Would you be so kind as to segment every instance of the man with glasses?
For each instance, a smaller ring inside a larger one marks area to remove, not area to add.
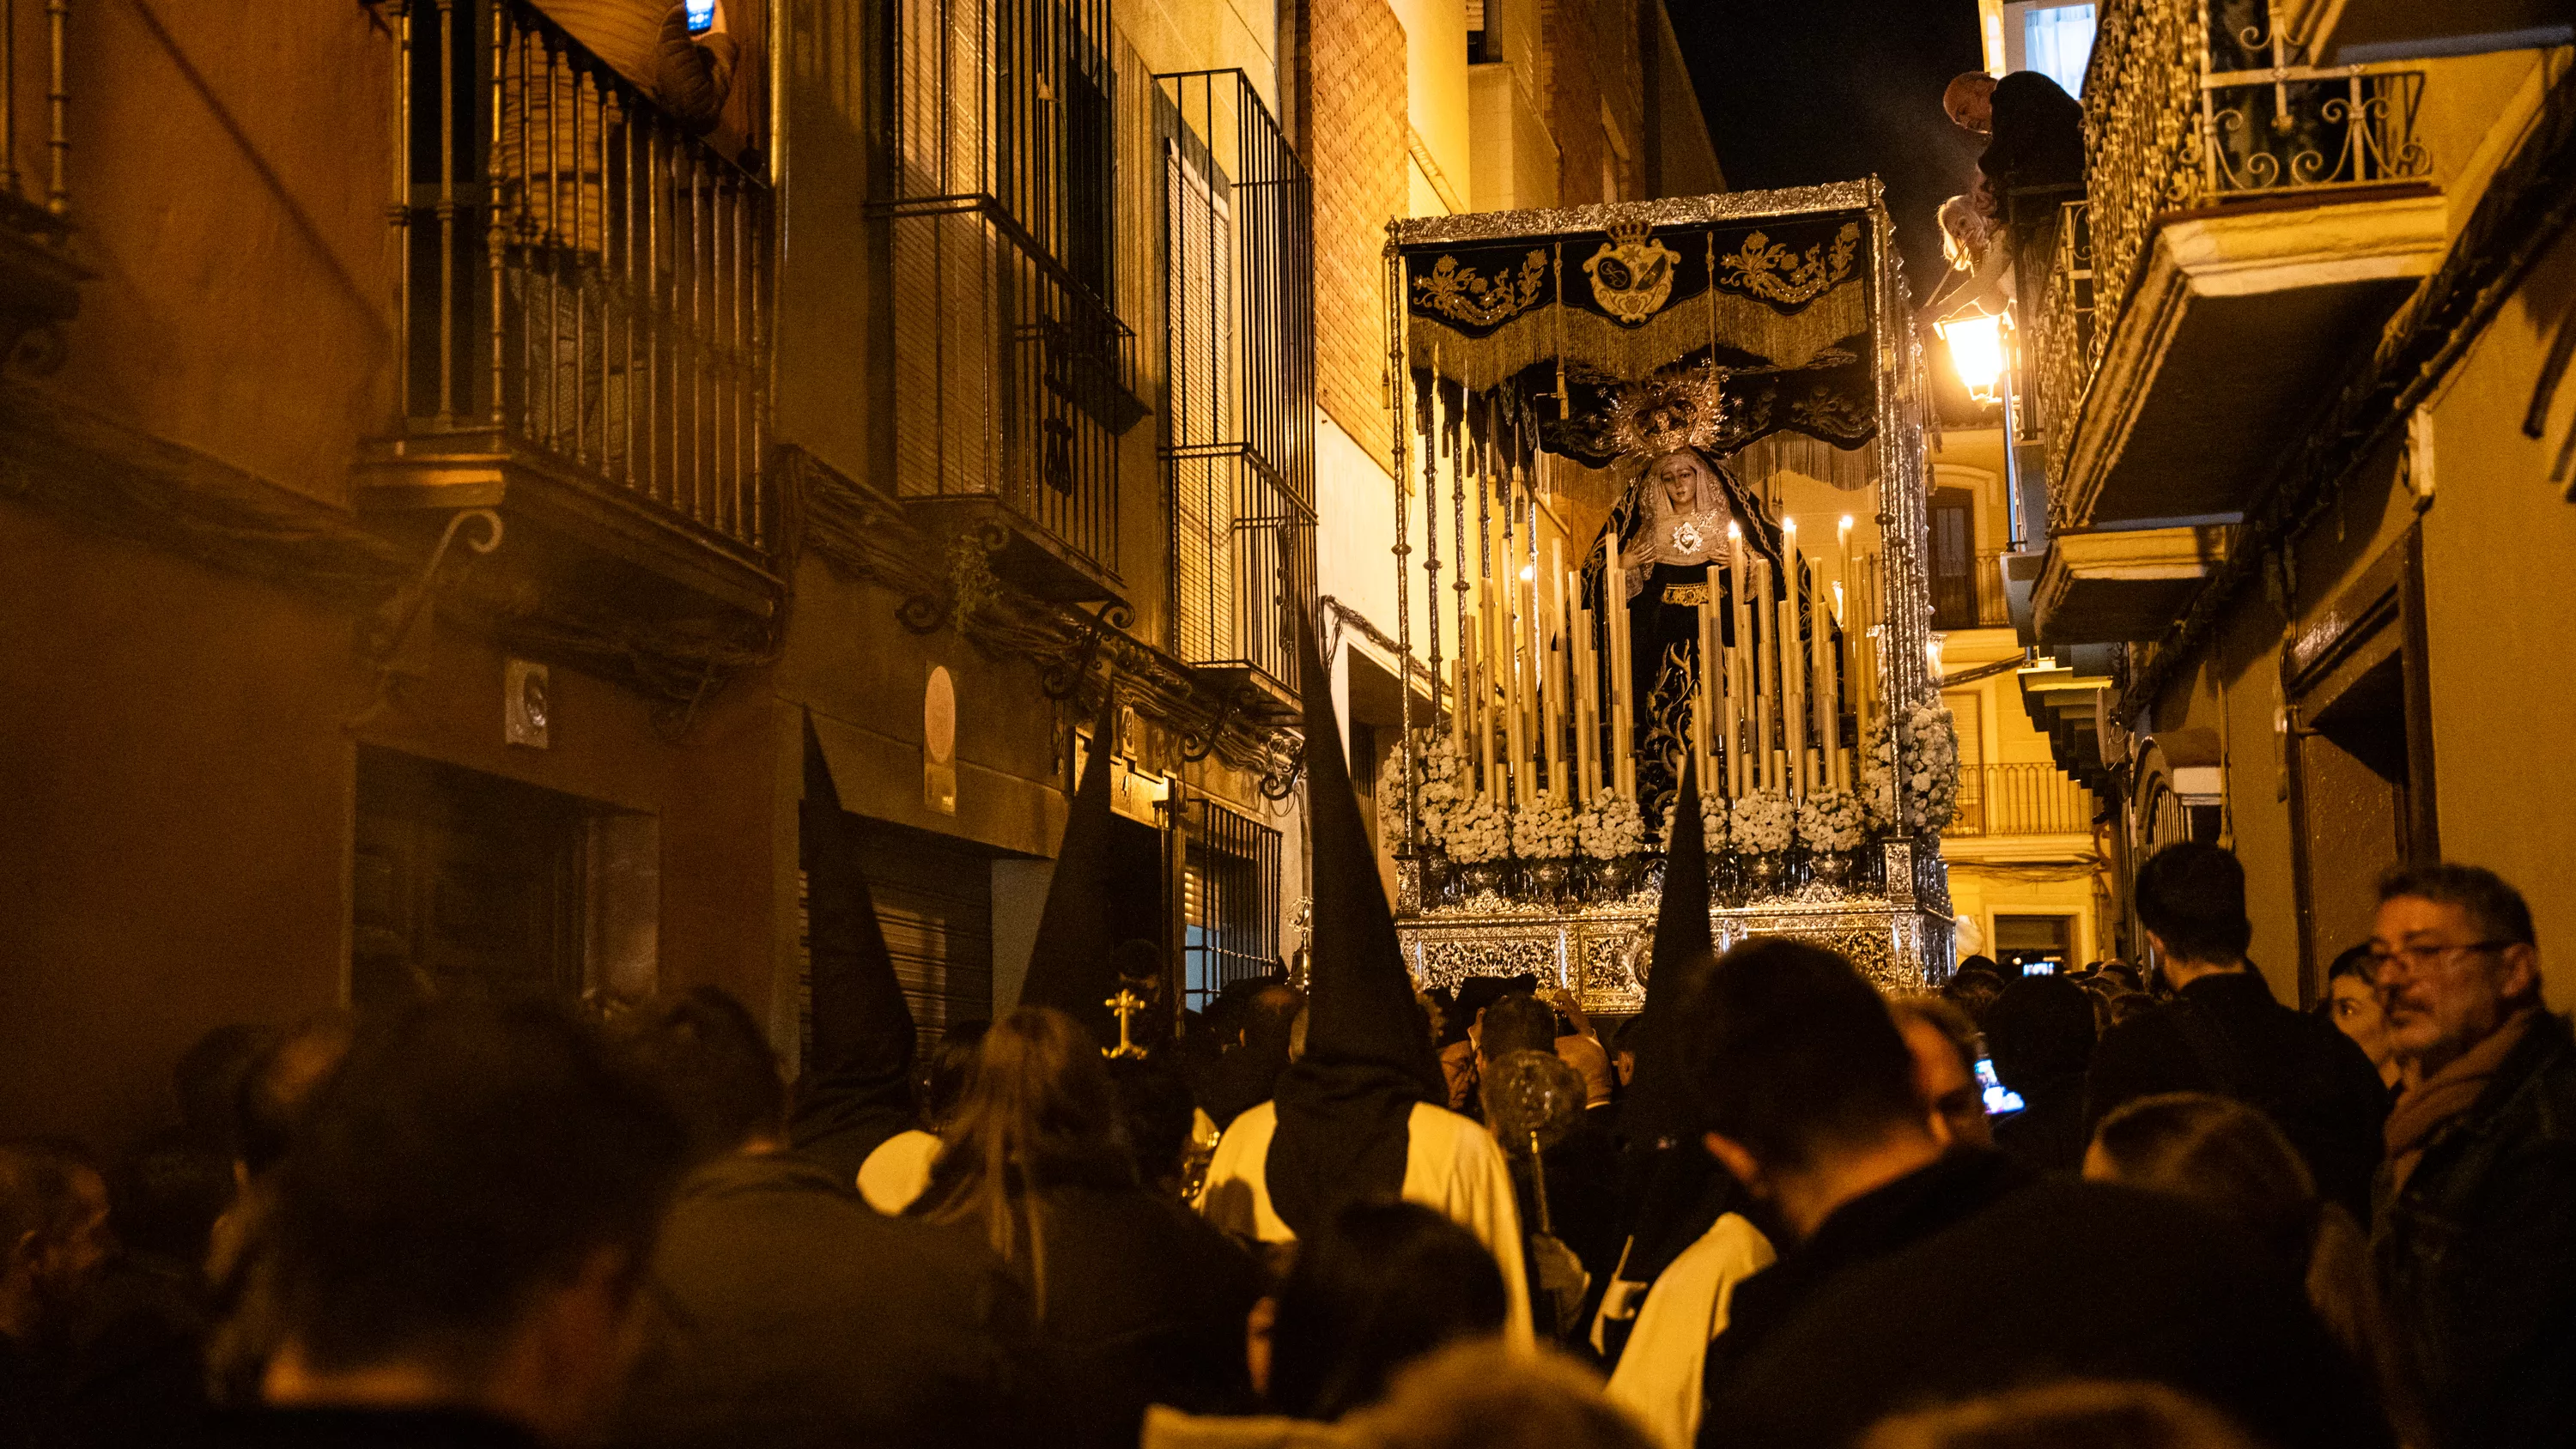
[[[2387,1158],[2375,1191],[2374,1250],[2392,1321],[2423,1389],[2443,1445],[2503,1449],[2576,1442],[2576,1050],[2567,1020],[2544,1009],[2536,937],[2529,909],[2517,890],[2490,872],[2460,864],[2400,868],[2381,880],[2372,946],[2375,982],[2402,1069],[2403,1092],[2386,1125]]]

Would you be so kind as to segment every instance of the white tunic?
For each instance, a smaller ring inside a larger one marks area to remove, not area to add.
[[[1505,1284],[1507,1305],[1506,1338],[1524,1347],[1534,1340],[1516,1199],[1509,1170],[1500,1148],[1486,1130],[1471,1119],[1428,1103],[1415,1103],[1409,1118],[1406,1168],[1400,1196],[1440,1212],[1463,1225],[1494,1252]],[[1264,1242],[1291,1242],[1296,1234],[1276,1215],[1266,1184],[1266,1161],[1277,1126],[1275,1104],[1265,1101],[1239,1115],[1219,1139],[1198,1204],[1201,1214],[1221,1229]]]
[[[901,1215],[928,1187],[932,1166],[942,1146],[940,1137],[914,1128],[887,1139],[868,1155],[856,1175],[856,1186],[862,1197],[880,1213],[890,1216]]]
[[[1742,1215],[1727,1212],[1654,1280],[1606,1389],[1607,1397],[1632,1413],[1666,1449],[1688,1449],[1695,1443],[1700,1419],[1705,1359],[1710,1343],[1724,1330],[1735,1285],[1774,1262],[1775,1253],[1768,1239]]]

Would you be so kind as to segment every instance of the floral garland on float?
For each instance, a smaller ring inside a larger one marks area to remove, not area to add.
[[[1950,711],[1945,706],[1917,704],[1906,710],[1901,769],[1898,758],[1898,740],[1885,721],[1873,729],[1863,799],[1868,825],[1884,835],[1933,835],[1951,822],[1960,780],[1960,764],[1955,726]]]

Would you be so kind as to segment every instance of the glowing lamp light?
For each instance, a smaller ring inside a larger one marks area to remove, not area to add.
[[[1948,346],[1954,369],[1972,397],[1980,403],[1994,402],[2005,367],[2004,318],[1993,315],[1969,315],[1941,322],[1935,327]]]

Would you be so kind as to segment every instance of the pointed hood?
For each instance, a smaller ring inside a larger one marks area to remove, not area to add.
[[[792,1136],[799,1150],[851,1175],[883,1140],[912,1126],[911,1081],[916,1032],[859,858],[858,841],[844,812],[809,710],[803,720],[804,790],[799,812],[799,858],[807,880],[812,1045],[799,1083]]]
[[[1329,672],[1319,658],[1311,620],[1301,621],[1303,718],[1311,872],[1310,997],[1306,1053],[1310,1057],[1381,1064],[1416,1081],[1425,1100],[1444,1101],[1447,1089],[1404,960],[1374,850],[1369,841],[1346,760],[1340,725],[1332,704]]]
[[[1314,1230],[1339,1203],[1359,1198],[1393,1198],[1401,1191],[1409,1148],[1409,1119],[1417,1103],[1445,1103],[1445,1082],[1406,968],[1375,860],[1362,823],[1310,615],[1299,619],[1312,902],[1308,1019],[1304,1054],[1280,1076],[1274,1096],[1278,1125],[1265,1161],[1265,1179],[1274,1210],[1300,1236]]]
[[[1647,990],[1637,1029],[1637,1064],[1620,1123],[1631,1141],[1643,1144],[1690,1129],[1689,1088],[1679,1059],[1678,1018],[1714,963],[1705,836],[1694,761],[1686,756],[1673,814],[1668,825],[1664,881],[1652,940]]]
[[[1118,1043],[1117,1021],[1105,1004],[1119,990],[1116,951],[1118,940],[1111,916],[1113,825],[1110,761],[1115,749],[1116,692],[1107,688],[1092,729],[1092,747],[1073,798],[1024,980],[1019,1005],[1059,1009],[1085,1026],[1105,1049]]]

